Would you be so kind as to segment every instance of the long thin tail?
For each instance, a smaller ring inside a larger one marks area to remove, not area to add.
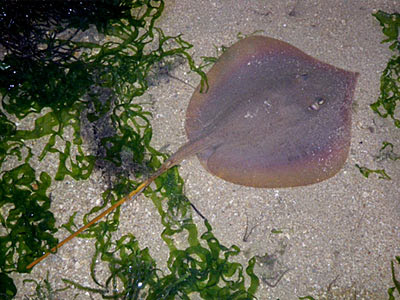
[[[194,154],[199,150],[197,143],[190,142],[183,145],[177,152],[164,162],[162,166],[150,177],[142,183],[133,191],[110,207],[87,224],[82,227],[62,241],[48,252],[27,266],[27,269],[30,269],[43,260],[52,253],[55,253],[57,249],[58,249],[66,243],[71,240],[78,235],[118,207],[120,206],[128,200],[133,198],[139,194],[146,188],[158,177],[169,169],[178,164],[185,158]]]
[[[88,223],[66,238],[48,252],[27,266],[27,269],[30,269],[43,260],[50,254],[56,252],[56,250],[75,237],[108,214],[128,200],[133,198],[139,194],[153,182],[161,173],[157,172],[156,174],[152,176],[142,183],[133,191],[128,194],[128,195],[121,199],[95,218]]]

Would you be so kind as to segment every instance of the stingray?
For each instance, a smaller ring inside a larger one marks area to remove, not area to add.
[[[208,88],[205,93],[200,92],[200,84],[194,92],[187,109],[185,126],[188,142],[182,146],[151,176],[136,189],[55,247],[50,251],[27,267],[30,268],[107,214],[142,191],[159,176],[188,157],[196,155],[204,168],[209,172],[225,180],[236,184],[253,187],[276,188],[301,186],[320,182],[334,176],[344,165],[349,152],[351,132],[351,106],[358,73],[350,72],[319,61],[286,42],[262,36],[252,36],[241,40],[225,51],[207,74]]]

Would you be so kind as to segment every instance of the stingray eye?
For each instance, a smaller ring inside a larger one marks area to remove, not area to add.
[[[296,73],[295,78],[299,80],[306,81],[308,78],[309,80],[309,74],[307,73],[300,73],[302,74],[297,74]]]
[[[321,97],[316,97],[314,101],[308,108],[310,110],[318,111],[323,104],[325,103],[325,99]]]
[[[309,74],[308,73],[304,73],[299,76],[305,81],[308,79],[309,79]]]
[[[310,110],[314,110],[315,111],[319,110],[319,106],[318,103],[313,103],[307,108]]]

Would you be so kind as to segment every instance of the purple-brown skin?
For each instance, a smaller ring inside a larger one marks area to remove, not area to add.
[[[157,174],[161,173],[195,153],[207,171],[227,181],[246,186],[274,188],[300,186],[316,183],[334,176],[342,167],[348,156],[351,133],[351,106],[358,73],[346,71],[332,66],[315,59],[289,44],[275,39],[259,36],[253,36],[241,40],[225,51],[207,74],[209,88],[206,93],[200,93],[198,87],[192,97],[187,110],[186,121],[186,130],[189,141],[170,157]]]

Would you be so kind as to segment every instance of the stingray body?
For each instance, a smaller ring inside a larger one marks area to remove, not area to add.
[[[186,116],[186,130],[189,141],[181,147],[152,175],[127,196],[116,203],[27,267],[31,268],[60,247],[129,199],[135,197],[148,186],[159,176],[188,157],[196,154],[207,171],[225,180],[242,185],[258,187],[291,187],[311,184],[330,178],[339,171],[347,159],[350,143],[351,115],[351,105],[358,74],[340,69],[315,59],[289,44],[275,39],[259,36],[253,36],[241,40],[225,51],[207,74],[209,88],[206,93],[200,93],[200,86],[196,89],[190,101]]]
[[[347,158],[350,144],[351,120],[351,105],[358,74],[340,69],[315,59],[287,43],[274,39],[261,36],[253,36],[241,40],[225,51],[207,74],[209,88],[206,93],[200,93],[200,86],[196,89],[189,103],[186,118],[186,130],[189,141],[176,152],[166,163],[166,169],[195,154],[207,171],[225,180],[238,184],[257,187],[288,187],[305,185],[319,182],[333,176],[340,170]]]

